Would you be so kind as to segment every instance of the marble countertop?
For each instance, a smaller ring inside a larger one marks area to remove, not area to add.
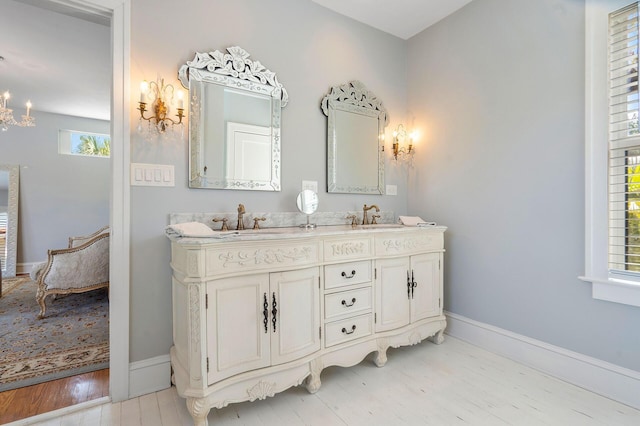
[[[314,228],[294,227],[265,228],[256,230],[252,229],[223,231],[217,231],[214,235],[206,237],[180,237],[173,235],[166,235],[170,240],[184,244],[194,244],[194,245],[242,241],[301,238],[307,237],[358,234],[367,233],[394,232],[415,232],[430,231],[443,232],[448,228],[445,226],[435,226],[417,227],[406,226],[398,224],[376,224],[372,225],[338,225],[318,226]]]

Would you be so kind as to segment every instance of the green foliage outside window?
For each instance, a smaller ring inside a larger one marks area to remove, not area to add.
[[[85,135],[81,135],[80,138],[80,144],[74,149],[73,153],[84,155],[89,155],[110,157],[110,138],[100,138],[95,136]]]

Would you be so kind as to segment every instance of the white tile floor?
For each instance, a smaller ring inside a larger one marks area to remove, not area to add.
[[[351,368],[330,367],[322,372],[322,386],[316,394],[309,394],[304,387],[297,387],[262,401],[234,404],[220,410],[212,409],[208,418],[210,425],[316,425],[320,426],[341,425],[383,426],[406,425],[640,425],[640,411],[566,383],[446,335],[445,342],[439,346],[426,341],[416,346],[388,350],[389,360],[384,368],[376,368],[370,358]],[[175,426],[193,424],[183,401],[173,388],[114,404],[104,404],[52,419],[16,422],[11,425],[37,424],[44,426],[110,425],[119,426]]]

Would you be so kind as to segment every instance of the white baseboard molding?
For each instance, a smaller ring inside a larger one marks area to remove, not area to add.
[[[171,385],[171,373],[170,356],[167,354],[144,360],[130,363],[129,368],[129,398],[134,398],[143,395],[169,388]]]
[[[29,274],[34,266],[47,261],[45,260],[41,262],[38,262],[20,263],[16,265],[16,273],[19,274]]]
[[[640,372],[622,367],[521,335],[449,312],[445,312],[448,322],[446,333],[454,337],[513,360],[585,389],[635,408],[640,410]]]

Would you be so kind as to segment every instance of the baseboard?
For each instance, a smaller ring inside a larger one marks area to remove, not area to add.
[[[129,368],[129,398],[134,398],[139,396],[169,388],[171,385],[171,375],[170,356],[167,354],[144,360],[130,363]]]
[[[635,408],[640,410],[640,372],[622,367],[575,352],[570,351],[562,348],[458,315],[450,312],[445,312],[448,323],[446,333],[452,336],[465,341],[489,351],[503,356],[585,389]]]
[[[35,265],[42,263],[47,261],[45,259],[44,261],[38,262],[20,263],[16,265],[16,274],[29,274]]]

